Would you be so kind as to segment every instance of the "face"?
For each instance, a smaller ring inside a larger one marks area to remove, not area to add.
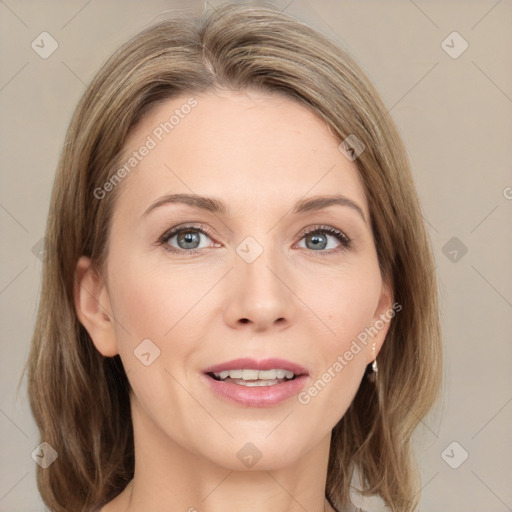
[[[326,440],[353,400],[366,367],[378,352],[387,332],[387,323],[363,343],[361,334],[390,309],[392,299],[380,276],[367,202],[356,166],[339,151],[337,139],[312,112],[292,100],[276,94],[219,91],[180,96],[158,106],[136,127],[126,146],[126,160],[136,152],[137,161],[119,184],[112,222],[102,300],[112,320],[110,329],[98,334],[86,324],[98,350],[107,355],[119,353],[132,387],[132,403],[142,435],[157,435],[168,444],[228,468],[243,469],[239,451],[243,447],[251,455],[262,454],[257,469],[272,469],[289,465]],[[339,201],[330,203],[311,200],[336,196]],[[236,370],[260,370],[268,373],[240,372]]]

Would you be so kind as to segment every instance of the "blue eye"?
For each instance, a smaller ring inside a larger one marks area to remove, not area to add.
[[[212,243],[213,236],[208,227],[202,225],[198,226],[188,225],[174,227],[165,232],[160,238],[158,244],[163,245],[166,250],[177,253],[192,254],[198,253],[203,249],[210,247],[220,247],[220,244]],[[305,246],[300,247],[326,256],[351,248],[351,240],[342,232],[330,226],[315,226],[303,232],[300,241],[305,240]],[[338,241],[338,246],[329,239],[334,239]],[[204,239],[210,240],[209,244]]]
[[[329,226],[316,226],[306,231],[300,241],[305,240],[306,249],[310,249],[315,252],[325,252],[331,253],[350,248],[351,244],[351,240],[342,232]],[[339,245],[330,243],[329,238],[336,239],[339,243]]]
[[[193,253],[198,249],[208,247],[208,245],[201,247],[199,246],[202,237],[209,238],[209,230],[204,226],[199,227],[191,226],[181,226],[172,228],[162,235],[159,241],[162,244],[167,244],[169,250],[183,251]],[[177,248],[171,244],[172,239],[176,239]]]

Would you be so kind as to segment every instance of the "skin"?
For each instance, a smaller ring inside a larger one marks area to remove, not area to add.
[[[333,510],[324,499],[331,430],[348,409],[360,384],[366,365],[373,361],[383,344],[389,323],[307,404],[301,404],[295,396],[271,407],[236,406],[213,393],[199,376],[206,367],[240,357],[282,357],[309,369],[307,389],[348,349],[355,337],[393,306],[391,289],[381,278],[370,222],[370,213],[356,166],[338,150],[338,142],[326,125],[307,108],[284,96],[251,91],[237,92],[221,90],[194,95],[199,103],[136,167],[118,186],[110,236],[106,271],[100,275],[85,256],[77,264],[76,310],[99,352],[108,357],[119,353],[132,387],[131,400],[135,438],[136,466],[134,480],[102,512],[153,510],[217,512],[228,510],[295,512]],[[125,145],[129,153],[140,147],[156,126],[184,104],[191,94],[165,101],[142,120]],[[178,252],[169,252],[158,240],[167,229],[186,223],[207,225],[214,236],[201,235],[200,252],[191,255],[175,237],[167,242]],[[156,200],[169,193],[193,193],[222,200],[229,207],[226,214],[212,213],[182,204],[166,204],[143,214]],[[341,193],[359,205],[366,220],[353,208],[336,205],[317,211],[293,215],[290,210],[298,199]],[[332,235],[326,233],[327,248],[315,246],[302,230],[320,225],[335,227],[352,239],[348,250]],[[143,365],[133,352],[148,337],[162,351],[150,366]],[[237,254],[236,248],[249,235],[261,245],[263,253],[251,264]],[[244,467],[236,453],[249,441],[263,454],[252,468]]]

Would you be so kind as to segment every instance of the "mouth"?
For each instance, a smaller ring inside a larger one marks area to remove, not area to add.
[[[205,370],[204,374],[208,381],[210,387],[216,394],[229,401],[240,405],[261,407],[274,405],[298,393],[305,383],[309,374],[307,370],[299,365],[282,359],[268,359],[260,361],[245,359],[239,359],[216,365]]]

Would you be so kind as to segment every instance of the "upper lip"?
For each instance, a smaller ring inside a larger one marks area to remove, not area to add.
[[[216,373],[228,370],[250,369],[259,370],[281,369],[291,371],[297,376],[300,375],[307,375],[308,371],[303,367],[297,364],[287,360],[279,358],[270,358],[261,360],[257,360],[250,358],[241,358],[217,364],[204,370],[205,373]]]

